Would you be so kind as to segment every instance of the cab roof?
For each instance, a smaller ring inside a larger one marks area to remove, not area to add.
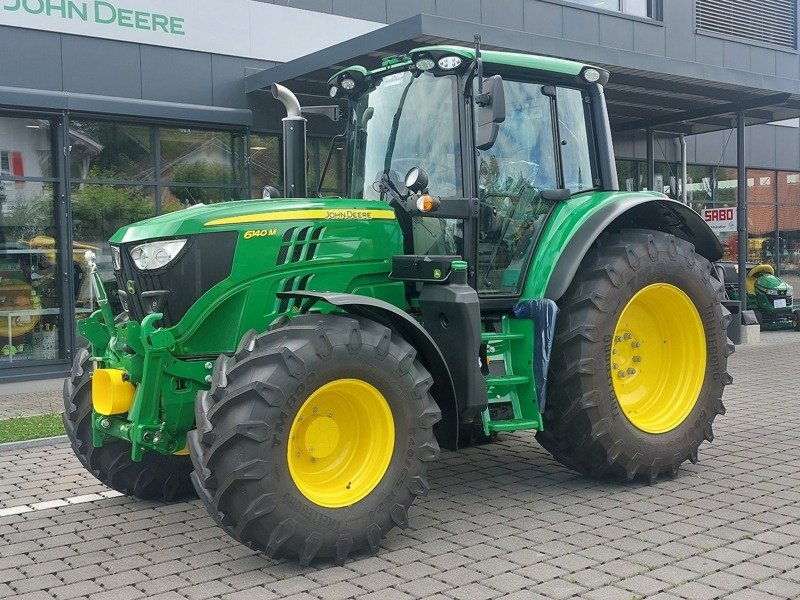
[[[584,63],[563,59],[539,55],[491,50],[481,50],[481,58],[486,66],[488,64],[502,66],[515,67],[570,76],[578,76],[582,70],[591,66]],[[348,67],[337,72],[328,79],[329,83],[336,79],[339,75],[347,71],[358,71],[367,77],[376,75],[412,64],[412,57],[425,53],[450,54],[459,56],[467,61],[475,60],[475,51],[474,47],[451,45],[434,45],[414,48],[407,53],[402,55],[391,56],[384,58],[380,67],[370,70],[358,65]]]

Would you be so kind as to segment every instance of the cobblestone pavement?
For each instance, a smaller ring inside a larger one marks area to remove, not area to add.
[[[309,568],[265,558],[232,541],[215,526],[198,502],[166,505],[93,495],[107,490],[86,473],[66,446],[0,451],[0,509],[69,498],[28,512],[0,517],[0,596],[25,600],[56,598],[137,599],[332,599],[361,598],[387,600],[422,598],[480,600],[492,598],[693,599],[724,598],[734,600],[800,597],[800,447],[796,433],[800,412],[800,333],[764,333],[761,345],[739,348],[731,361],[735,384],[726,391],[727,414],[717,420],[715,444],[701,446],[700,464],[684,466],[678,476],[653,485],[600,482],[577,475],[556,464],[528,434],[507,435],[497,444],[457,453],[443,453],[431,476],[432,492],[411,510],[413,529],[388,533],[379,557],[357,556],[342,568],[321,562]]]

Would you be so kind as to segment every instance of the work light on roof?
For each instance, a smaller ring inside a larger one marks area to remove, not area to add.
[[[433,69],[436,65],[436,64],[432,58],[424,57],[426,58],[421,58],[416,61],[415,65],[419,70],[424,71],[429,71]]]
[[[452,70],[458,68],[462,63],[462,59],[457,56],[449,55],[439,58],[437,63],[439,67],[444,70]]]
[[[595,69],[587,68],[589,69],[584,69],[583,73],[582,73],[584,80],[590,83],[595,83],[599,81],[601,77],[600,72]]]
[[[338,87],[334,85],[335,86],[330,86],[329,91],[329,96],[332,97],[336,97],[338,93]]]
[[[344,90],[348,91],[352,91],[355,87],[355,81],[351,78],[345,77],[340,81],[340,85]]]

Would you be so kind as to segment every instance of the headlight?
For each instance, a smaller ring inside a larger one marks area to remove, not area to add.
[[[421,58],[416,61],[415,65],[419,70],[424,71],[429,71],[433,69],[436,65],[433,59],[425,57],[426,58]]]
[[[462,63],[462,59],[457,56],[445,56],[436,61],[440,69],[447,70],[452,70],[458,68]]]
[[[112,263],[114,271],[119,271],[121,268],[121,258],[120,251],[119,247],[115,246],[111,246]]]
[[[775,289],[769,289],[765,292],[769,295],[775,296],[779,295],[779,291]]]
[[[161,268],[170,263],[179,253],[186,243],[186,239],[179,239],[177,240],[171,240],[157,241],[138,245],[132,248],[130,252],[131,257],[138,268],[142,270],[151,270]]]
[[[599,81],[601,77],[600,71],[590,68],[586,68],[582,73],[584,80],[590,83],[595,83]]]

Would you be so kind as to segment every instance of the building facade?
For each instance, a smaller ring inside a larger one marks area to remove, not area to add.
[[[85,252],[93,252],[105,279],[113,280],[108,237],[121,225],[193,204],[259,197],[265,184],[280,186],[280,120],[276,104],[264,90],[248,90],[247,78],[355,38],[362,39],[422,14],[489,30],[533,51],[607,66],[624,81],[644,69],[665,71],[665,80],[691,73],[747,86],[800,93],[796,0],[287,0],[272,2],[252,0],[176,0],[166,4],[155,0],[1,0],[0,5],[0,381],[60,375],[68,370],[75,344],[74,321],[96,308],[96,293],[89,281]],[[770,262],[789,280],[800,284],[800,130],[796,119],[751,126],[747,138],[747,182],[750,201],[748,260]],[[735,204],[737,195],[736,132],[722,121],[713,132],[684,136],[689,165],[685,185],[687,201],[710,220],[732,259],[736,256]],[[655,130],[653,187],[676,197],[684,191],[679,134]],[[614,134],[621,188],[633,190],[647,188],[645,131],[631,129]],[[330,138],[343,126],[310,116],[309,181],[315,183],[327,156]],[[333,166],[322,184],[323,193],[335,194],[342,188],[343,152],[333,151]],[[648,99],[610,96],[620,111],[635,114]],[[681,90],[665,87],[638,96],[671,94],[679,114]]]

